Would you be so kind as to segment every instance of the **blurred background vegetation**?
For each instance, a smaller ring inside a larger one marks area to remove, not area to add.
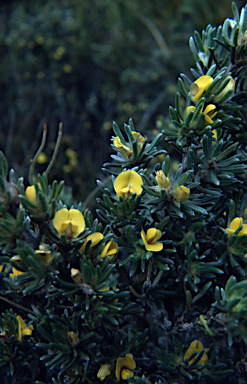
[[[40,173],[46,168],[55,143],[59,122],[63,122],[64,134],[58,158],[49,178],[65,179],[67,184],[73,187],[74,198],[83,201],[95,187],[95,179],[101,177],[101,166],[109,158],[112,120],[116,121],[120,127],[132,116],[137,131],[150,138],[157,133],[156,122],[159,117],[168,115],[168,105],[174,105],[174,96],[177,90],[177,78],[180,72],[189,73],[189,69],[193,64],[193,58],[188,45],[188,40],[196,28],[199,32],[209,24],[217,26],[227,17],[232,17],[231,0],[170,0],[61,0],[7,1],[0,4],[0,148],[5,154],[11,167],[17,171],[17,176],[28,176],[29,163],[41,141],[43,124],[48,123],[48,144],[37,168]],[[237,7],[242,7],[246,1],[236,1]]]

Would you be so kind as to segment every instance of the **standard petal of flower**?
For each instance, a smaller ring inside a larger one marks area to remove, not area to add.
[[[67,208],[64,208],[56,212],[55,216],[53,220],[53,225],[57,231],[59,236],[63,233],[63,226],[62,228],[63,223],[69,220],[69,212]]]
[[[153,228],[149,228],[147,231],[147,242],[150,244],[155,242],[161,238],[162,234],[162,233],[159,229]]]
[[[86,246],[89,241],[91,241],[91,243],[90,248],[98,244],[104,237],[102,233],[100,232],[96,232],[91,234],[85,239],[85,241],[80,249],[83,253],[85,250]]]
[[[133,171],[131,171],[130,179],[130,183],[131,187],[132,187],[137,195],[140,195],[142,192],[142,186],[143,182],[141,177],[137,172]]]
[[[73,230],[73,226],[72,228],[73,237],[77,237],[84,231],[85,227],[85,222],[84,218],[82,214],[79,210],[75,209],[70,209],[68,213],[69,217],[72,223],[72,226],[74,225],[74,226],[78,228],[74,228]]]
[[[147,241],[146,236],[144,231],[142,229],[141,234],[141,236],[144,243],[145,248],[147,249],[148,244]]]
[[[97,374],[97,377],[102,381],[108,376],[111,374],[111,365],[109,364],[105,364],[101,366]]]
[[[194,340],[190,345],[186,352],[184,356],[184,360],[186,360],[190,358],[194,353],[198,353],[202,351],[204,348],[202,343],[198,340]],[[198,362],[197,364],[201,364],[205,365],[208,359],[206,352],[204,352],[201,358]],[[190,360],[188,364],[191,365],[197,358],[197,354],[195,357]]]

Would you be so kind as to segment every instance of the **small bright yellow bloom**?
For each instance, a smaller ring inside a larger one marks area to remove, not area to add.
[[[119,357],[117,360],[115,374],[118,381],[122,378],[123,380],[127,380],[128,377],[132,377],[131,378],[135,375],[134,374],[132,371],[136,368],[136,364],[133,358],[133,355],[131,354],[125,354],[125,357]]]
[[[197,353],[197,355],[191,359],[188,363],[190,365],[192,365],[195,360],[196,360],[199,353],[204,349],[203,345],[200,341],[196,340],[194,340],[190,345],[186,352],[184,356],[184,360],[186,360],[190,358],[194,353]],[[206,349],[202,356],[198,362],[197,364],[204,365],[207,363],[208,357],[206,351],[209,351]]]
[[[129,158],[131,157],[133,152],[132,151],[130,148],[121,143],[121,141],[119,137],[117,135],[115,138],[114,136],[113,143],[114,145],[120,152],[125,158]]]
[[[175,192],[176,196],[175,198],[177,202],[180,202],[185,200],[189,198],[190,194],[190,189],[184,186],[179,186],[176,190]]]
[[[24,272],[18,270],[14,267],[12,267],[12,273],[9,274],[9,276],[13,279],[15,279],[15,277],[20,275],[24,273]]]
[[[114,188],[116,192],[118,197],[121,196],[128,199],[131,194],[136,193],[136,195],[140,195],[142,192],[142,187],[143,181],[141,177],[136,171],[132,171],[128,170],[129,171],[124,171],[118,175],[116,179],[114,184]]]
[[[104,259],[107,257],[111,257],[110,258],[109,262],[112,262],[117,257],[118,251],[118,244],[112,240],[108,242],[103,249],[100,255],[101,258]]]
[[[230,224],[230,228],[226,228],[227,233],[230,235],[234,234],[234,233],[240,226],[244,226],[243,227],[237,235],[238,236],[240,236],[247,235],[247,224],[243,224],[243,219],[241,217],[237,217],[233,219]]]
[[[27,335],[30,336],[32,335],[33,325],[31,325],[27,327],[25,323],[21,317],[21,316],[18,315],[17,317],[18,323],[18,331],[17,340],[20,341],[21,341],[23,336]]]
[[[109,364],[105,364],[101,366],[97,374],[97,378],[98,378],[102,381],[108,376],[111,374],[111,365]]]
[[[82,214],[79,210],[75,209],[71,209],[69,210],[66,208],[60,209],[62,210],[57,211],[53,220],[53,225],[57,231],[59,236],[63,235],[61,234],[66,234],[67,238],[78,237],[84,230],[85,228],[85,222],[84,218]]]
[[[51,252],[46,245],[42,244],[40,244],[39,247],[39,249],[34,252],[42,259],[45,264],[48,264],[49,263],[51,259],[50,258]]]
[[[205,75],[200,77],[191,85],[190,90],[191,94],[193,95],[193,99],[194,101],[198,101],[203,95],[213,81],[213,79],[211,76]]]
[[[162,170],[158,170],[160,171],[157,171],[156,176],[155,178],[160,189],[165,189],[169,186],[170,182],[169,183],[169,178],[167,178]]]
[[[163,248],[163,243],[157,242],[161,237],[162,236],[162,232],[158,229],[154,228],[150,228],[147,230],[147,234],[145,237],[145,233],[142,229],[141,234],[141,236],[144,243],[145,247],[147,251],[156,252],[158,252],[162,250]]]
[[[216,106],[214,104],[210,104],[205,108],[204,113],[204,120],[207,125],[212,124],[213,122],[212,118],[214,118],[215,117],[217,113],[216,110]]]
[[[34,204],[36,204],[36,190],[34,185],[33,185],[26,187],[26,196],[29,201]]]
[[[145,139],[139,132],[132,131],[132,133],[134,137],[137,144],[138,151],[140,151],[142,149]]]
[[[84,253],[86,248],[87,243],[90,241],[91,241],[90,249],[92,247],[93,247],[99,243],[103,238],[104,237],[102,233],[98,232],[96,232],[91,234],[90,234],[85,240],[81,248],[80,249],[82,253]]]

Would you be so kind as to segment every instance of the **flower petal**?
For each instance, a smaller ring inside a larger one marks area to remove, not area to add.
[[[70,209],[68,213],[70,219],[72,223],[72,226],[74,225],[76,228],[75,227],[73,231],[73,227],[72,227],[72,231],[73,237],[77,237],[84,231],[85,227],[85,221],[83,216],[81,212],[77,209]]]
[[[194,101],[198,101],[202,96],[203,94],[208,88],[213,81],[213,79],[211,76],[205,75],[200,77],[191,85],[190,90],[190,91],[194,97],[193,96]]]
[[[102,233],[100,232],[96,232],[91,234],[85,239],[85,241],[80,249],[83,254],[85,251],[86,246],[89,241],[91,241],[91,243],[90,248],[98,244],[104,237]]]
[[[63,226],[62,228],[63,223],[67,221],[69,218],[69,212],[67,208],[64,208],[56,212],[55,216],[53,220],[53,225],[57,231],[59,236],[63,233]]]
[[[146,235],[147,241],[150,244],[152,244],[161,238],[162,234],[162,233],[159,229],[153,228],[149,228],[147,231],[147,237]]]
[[[155,242],[157,243],[152,244],[154,243],[151,244],[147,244],[146,249],[147,251],[154,252],[158,252],[162,250],[163,248],[163,243]]]

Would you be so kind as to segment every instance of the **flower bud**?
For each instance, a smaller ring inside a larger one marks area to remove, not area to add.
[[[160,189],[165,189],[169,186],[170,182],[169,184],[169,178],[167,178],[162,170],[158,170],[155,178]]]
[[[176,201],[179,202],[183,201],[189,198],[190,194],[190,189],[184,186],[179,186],[175,192],[176,196]]]

